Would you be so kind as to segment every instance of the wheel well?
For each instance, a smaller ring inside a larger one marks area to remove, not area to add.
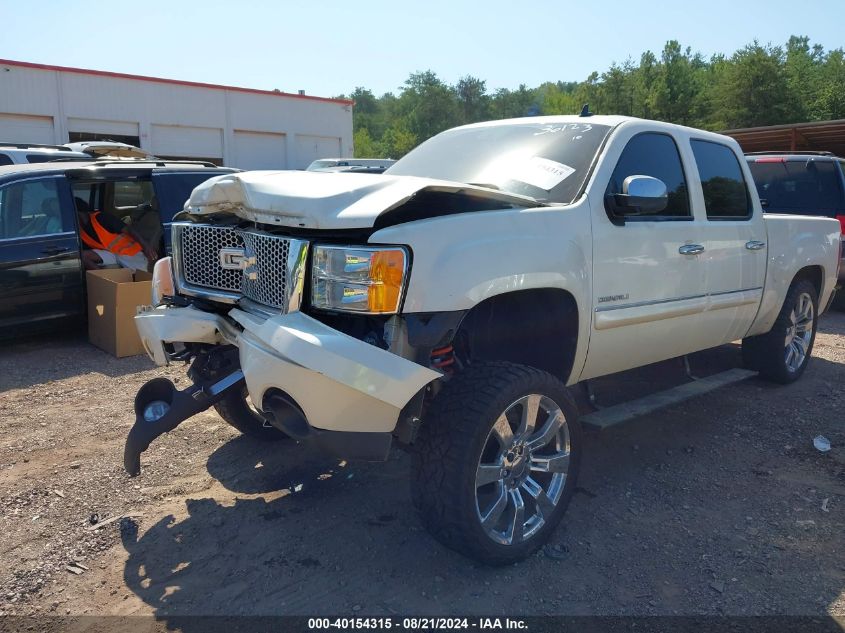
[[[821,300],[823,277],[823,270],[821,266],[815,265],[811,266],[808,266],[798,271],[793,280],[793,285],[797,280],[805,279],[814,285],[817,293],[817,297]]]
[[[468,312],[462,321],[455,338],[455,348],[459,356],[470,362],[491,361],[509,361],[548,371],[565,382],[569,379],[574,359],[578,335],[578,312],[576,300],[569,292],[559,289],[532,289],[498,295],[482,301]]]

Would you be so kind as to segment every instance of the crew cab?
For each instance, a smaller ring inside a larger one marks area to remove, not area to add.
[[[670,124],[615,116],[523,118],[475,124],[446,131],[422,144],[381,175],[249,172],[216,177],[197,187],[173,224],[173,257],[155,266],[153,306],[135,318],[143,343],[156,364],[190,360],[193,385],[181,391],[163,377],[141,386],[135,401],[136,421],[127,439],[123,463],[131,475],[140,473],[140,455],[156,437],[212,404],[235,428],[265,439],[295,438],[348,458],[385,459],[392,444],[408,447],[412,454],[412,496],[422,522],[443,544],[490,564],[513,563],[533,553],[557,526],[573,493],[583,448],[578,412],[567,389],[581,381],[740,340],[746,364],[781,384],[797,380],[809,363],[818,317],[834,293],[840,246],[838,222],[821,218],[764,215],[738,143],[724,136]]]
[[[94,159],[24,164],[0,167],[0,297],[0,339],[20,332],[48,328],[58,320],[84,318],[86,309],[85,284],[76,208],[79,204],[114,215],[131,224],[161,254],[170,248],[169,224],[174,213],[181,210],[193,188],[208,178],[233,171],[200,163],[183,163],[168,161],[92,160]]]

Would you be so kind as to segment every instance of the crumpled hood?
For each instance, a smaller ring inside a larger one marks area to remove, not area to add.
[[[491,201],[491,207],[501,207],[502,203],[525,207],[540,206],[531,198],[453,182],[414,177],[348,173],[332,173],[297,171],[250,171],[223,175],[212,178],[195,188],[185,206],[186,211],[195,215],[229,212],[248,220],[265,224],[316,229],[351,229],[372,227],[378,216],[400,205],[422,190],[468,194]]]

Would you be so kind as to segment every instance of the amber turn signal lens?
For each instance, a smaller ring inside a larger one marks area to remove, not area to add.
[[[405,253],[400,250],[382,250],[374,253],[371,260],[369,277],[373,283],[369,288],[368,306],[370,312],[384,313],[397,311],[402,288],[405,265]]]

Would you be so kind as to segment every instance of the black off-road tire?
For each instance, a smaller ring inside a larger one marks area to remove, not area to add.
[[[807,279],[798,279],[790,286],[780,312],[772,328],[768,333],[743,339],[742,344],[742,354],[744,365],[748,368],[759,372],[760,376],[770,381],[785,384],[796,381],[803,374],[810,359],[814,343],[818,321],[818,298],[815,286]],[[798,368],[790,368],[786,361],[786,339],[793,324],[790,317],[801,295],[808,295],[812,303],[813,314],[812,323],[812,331],[805,357]]]
[[[215,410],[226,422],[243,434],[264,441],[275,441],[289,439],[288,435],[273,426],[265,425],[265,418],[246,401],[247,393],[245,387],[242,391],[230,393],[214,405]]]
[[[521,561],[541,547],[559,523],[574,492],[581,457],[582,433],[575,403],[564,384],[552,375],[538,369],[507,362],[491,362],[470,366],[449,381],[433,402],[414,444],[412,454],[411,485],[412,499],[421,521],[434,537],[447,547],[487,564],[502,565]],[[495,420],[513,403],[527,394],[540,394],[552,399],[562,411],[569,429],[570,459],[563,490],[555,510],[536,534],[518,544],[506,545],[495,542],[482,528],[476,504],[476,471],[480,456]]]

